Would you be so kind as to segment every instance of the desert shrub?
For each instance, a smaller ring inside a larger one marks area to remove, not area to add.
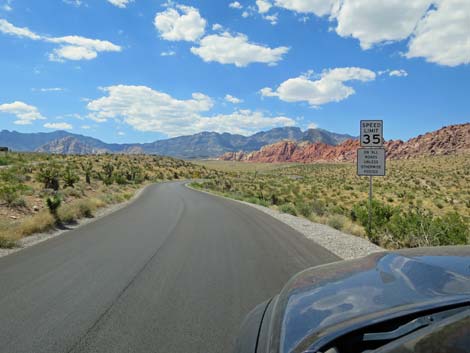
[[[20,236],[27,236],[32,234],[46,231],[52,228],[56,222],[56,219],[47,211],[42,211],[37,214],[26,218],[22,221],[17,230],[16,230]]]
[[[84,163],[81,163],[81,167],[85,175],[85,180],[87,184],[90,184],[93,171],[93,165],[91,161],[90,160]]]
[[[60,219],[58,215],[58,210],[61,205],[62,201],[60,196],[59,195],[55,195],[46,199],[46,205],[50,213],[58,223]]]
[[[338,205],[334,205],[327,211],[331,214],[335,214],[344,215],[348,213],[342,206]]]
[[[312,206],[312,210],[315,214],[319,216],[323,216],[326,212],[326,206],[325,204],[322,200],[314,199],[311,204]]]
[[[79,213],[79,209],[73,205],[65,205],[65,206],[61,208],[58,212],[58,219],[59,217],[61,223],[68,224],[75,223],[77,219],[81,218],[80,217]]]
[[[74,188],[75,182],[76,184],[79,180],[79,177],[76,173],[74,169],[71,165],[67,165],[65,169],[63,174],[64,188],[65,188],[69,187]]]
[[[78,187],[74,188],[69,188],[65,189],[60,193],[65,197],[69,197],[80,198],[84,196],[85,196],[84,190],[82,188]]]
[[[279,205],[279,209],[281,212],[290,214],[294,216],[297,216],[297,212],[295,207],[292,204],[288,203],[287,203],[280,206]]]
[[[270,200],[271,204],[275,205],[279,205],[280,201],[279,203],[279,197],[275,194],[277,193],[272,193],[270,196]]]
[[[250,203],[256,204],[267,207],[269,206],[269,204],[266,200],[260,199],[256,197],[250,197],[245,200]]]
[[[11,249],[17,246],[16,241],[13,240],[5,237],[0,236],[0,248],[9,249]]]
[[[105,163],[102,167],[103,174],[102,179],[102,180],[105,185],[111,185],[113,182],[113,177],[114,167],[112,163]]]
[[[128,179],[126,177],[123,173],[116,173],[114,176],[114,181],[119,185],[124,185],[128,183]]]
[[[4,202],[9,206],[14,206],[15,202],[19,200],[20,190],[21,189],[20,185],[10,184],[3,184],[5,185],[0,185],[0,199]]]
[[[0,156],[0,166],[5,166],[10,164],[12,159],[7,156]]]
[[[469,225],[465,222],[461,216],[455,212],[451,212],[441,217],[435,218],[433,222],[431,227],[430,232],[437,240],[439,245],[463,245],[469,243],[470,233],[470,229]]]
[[[375,233],[383,228],[390,220],[390,219],[397,210],[391,206],[385,204],[376,200],[372,200],[372,218],[371,233]],[[363,201],[353,206],[351,213],[351,218],[353,221],[357,221],[366,228],[369,226],[369,205],[368,201]]]
[[[0,170],[0,181],[2,181],[6,183],[13,183],[17,184],[23,180],[21,173],[17,170],[19,169],[17,168],[12,167],[4,169]]]
[[[413,247],[421,245],[430,245],[434,242],[429,232],[431,225],[433,221],[433,217],[431,213],[420,209],[411,209],[406,212],[396,212],[389,220],[388,224],[383,225],[382,231],[390,234],[390,240],[396,248],[406,246]]]
[[[429,212],[418,208],[412,209],[402,214],[397,214],[393,216],[390,222],[387,226],[387,230],[392,236],[392,240],[400,247],[405,246],[409,247],[422,246],[432,246],[458,244],[466,244],[468,236],[468,227],[458,214],[454,213],[450,213],[442,217],[435,217]]]
[[[80,217],[93,218],[93,215],[94,207],[92,203],[86,201],[82,201],[77,204],[77,207],[78,209]]]
[[[36,177],[38,181],[44,184],[44,188],[47,189],[52,189],[56,191],[59,190],[60,185],[59,182],[60,175],[60,171],[57,165],[53,164],[48,165],[40,167]]]
[[[338,230],[342,230],[344,227],[347,220],[346,217],[338,214],[334,214],[328,218],[327,224],[331,227]]]
[[[25,199],[21,197],[19,197],[14,200],[14,201],[10,203],[10,207],[17,208],[23,208],[27,207],[27,203]]]
[[[312,214],[312,208],[310,204],[305,202],[298,202],[300,203],[296,203],[296,209],[298,212],[298,213],[307,218],[311,216]]]

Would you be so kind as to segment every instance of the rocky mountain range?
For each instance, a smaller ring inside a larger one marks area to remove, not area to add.
[[[310,142],[282,141],[262,147],[259,151],[245,152],[243,151],[226,153],[218,159],[232,161],[261,162],[275,163],[278,162],[298,162],[302,163],[325,162],[353,162],[356,158],[356,152],[360,145],[359,140],[355,139],[348,139],[337,145],[333,145],[321,142],[309,143]],[[457,154],[460,153],[470,153],[470,123],[455,125],[444,127],[436,131],[420,135],[407,141],[395,140],[387,141],[385,144],[388,159],[406,159],[424,156]]]
[[[4,130],[0,132],[0,146],[5,146],[16,151],[31,151],[66,154],[130,153],[157,154],[187,159],[196,158],[214,158],[228,152],[233,152],[241,150],[251,152],[259,149],[264,146],[284,140],[303,142],[322,142],[328,144],[335,145],[353,137],[349,135],[333,133],[322,129],[311,129],[304,131],[297,127],[283,127],[261,132],[248,136],[227,133],[203,132],[187,136],[183,136],[141,144],[109,144],[94,138],[62,131],[57,131],[49,133],[22,133]]]

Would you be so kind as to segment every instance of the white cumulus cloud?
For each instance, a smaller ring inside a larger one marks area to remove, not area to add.
[[[83,1],[81,0],[61,0],[65,3],[76,7],[79,7],[83,5]]]
[[[211,98],[201,93],[194,93],[190,99],[184,100],[177,99],[163,92],[157,91],[145,86],[132,86],[120,85],[104,88],[105,96],[89,102],[87,106],[90,111],[89,117],[97,121],[105,121],[109,119],[118,119],[140,131],[160,132],[169,136],[177,136],[205,131],[230,132],[244,134],[249,134],[263,128],[295,125],[294,120],[283,116],[266,116],[262,113],[249,110],[241,110],[228,114],[222,114],[211,116],[205,116],[202,114],[212,109],[213,103]]]
[[[108,2],[115,6],[116,6],[120,8],[125,8],[129,3],[133,1],[134,0],[108,0]]]
[[[11,35],[19,37],[25,37],[34,40],[38,40],[43,39],[38,35],[31,31],[27,28],[23,28],[17,27],[7,21],[3,19],[0,19],[0,32],[4,33],[5,34]]]
[[[389,76],[394,77],[404,77],[408,76],[408,72],[402,69],[398,69],[400,70],[393,70],[389,72]]]
[[[154,24],[163,39],[171,41],[196,41],[205,34],[206,21],[195,7],[180,5],[176,5],[162,12],[156,14]]]
[[[63,122],[59,122],[55,123],[47,123],[43,125],[45,128],[59,130],[68,130],[73,129],[73,126],[71,124]]]
[[[268,128],[291,126],[295,126],[295,121],[289,117],[281,116],[266,116],[264,113],[250,110],[238,110],[230,114],[221,114],[209,117],[201,117],[199,121],[196,122],[192,133],[200,131],[213,131],[221,133],[226,132],[234,134],[249,135]]]
[[[377,43],[402,40],[408,38],[413,31],[416,25],[433,1],[431,0],[383,0],[379,1],[361,0],[345,0],[339,10],[333,15],[337,21],[336,32],[343,37],[352,37],[358,39],[362,48],[367,50]]]
[[[339,0],[275,0],[275,5],[279,7],[294,11],[300,13],[312,13],[318,16],[322,16],[330,14],[333,8]]]
[[[262,14],[266,13],[267,12],[271,9],[272,5],[271,1],[267,0],[256,0],[256,4],[258,8],[258,12]]]
[[[176,52],[173,50],[168,50],[170,51],[165,51],[160,53],[160,56],[172,56],[176,55]]]
[[[466,0],[442,0],[437,6],[437,8],[429,11],[425,17],[420,21],[409,43],[409,49],[405,57],[412,58],[421,57],[430,62],[448,66],[455,66],[463,64],[470,64],[470,1]]]
[[[0,32],[18,37],[58,44],[60,46],[54,49],[52,53],[48,54],[51,61],[78,60],[90,60],[96,58],[99,52],[117,52],[121,51],[121,47],[108,41],[88,38],[74,35],[70,36],[56,37],[41,36],[31,31],[27,28],[23,28],[17,27],[3,19],[0,19]]]
[[[15,102],[3,104],[0,105],[0,113],[4,113],[6,114],[13,115],[18,119],[13,122],[18,125],[27,125],[32,124],[33,121],[38,120],[44,120],[45,118],[40,113],[36,107],[25,103],[20,101],[15,101]]]
[[[243,100],[233,96],[229,94],[227,94],[224,99],[228,102],[235,104],[238,104],[243,102]]]
[[[219,34],[209,35],[201,39],[199,47],[192,47],[191,52],[196,55],[200,56],[205,62],[218,62],[224,64],[233,64],[238,67],[244,67],[252,63],[265,63],[273,65],[283,59],[283,55],[289,51],[288,47],[281,47],[273,48],[249,42],[247,36],[243,34],[237,34],[233,35],[227,32]]]
[[[241,2],[235,1],[229,4],[230,9],[231,8],[238,9],[240,9],[244,7],[239,3]]]
[[[429,62],[447,66],[465,65],[470,63],[470,0],[336,0],[274,0],[274,6],[290,10],[300,14],[313,14],[317,16],[327,16],[334,25],[332,27],[340,37],[358,39],[362,49],[367,50],[377,45],[403,41],[408,41],[408,50],[404,55],[408,58],[422,58]]]
[[[278,21],[278,14],[277,13],[275,14],[262,16],[264,17],[262,18],[268,21],[273,25],[276,25]]]
[[[313,107],[333,102],[338,102],[347,98],[355,93],[354,87],[344,84],[349,81],[361,81],[363,82],[375,80],[376,74],[372,71],[366,69],[354,67],[348,67],[344,68],[337,68],[325,71],[315,80],[311,79],[309,75],[304,75],[294,78],[289,79],[280,84],[276,91],[269,88],[264,88],[259,92],[266,97],[277,97],[282,100],[288,102],[299,102],[303,101],[307,102]]]

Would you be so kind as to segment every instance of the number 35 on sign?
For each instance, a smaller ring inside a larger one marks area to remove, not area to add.
[[[360,125],[360,137],[361,147],[383,147],[383,120],[361,120]]]

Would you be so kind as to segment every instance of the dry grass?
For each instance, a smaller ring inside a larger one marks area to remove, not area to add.
[[[182,179],[216,177],[218,172],[184,161],[165,157],[145,155],[104,155],[72,156],[25,153],[11,153],[0,162],[7,166],[0,169],[0,247],[11,247],[20,238],[36,233],[53,229],[56,223],[73,223],[84,217],[92,217],[99,208],[129,200],[137,190],[149,183],[169,180]],[[46,198],[60,198],[60,204],[56,220],[46,206]],[[58,190],[51,189],[57,184]]]
[[[227,196],[275,208],[285,212],[302,216],[357,235],[364,235],[363,221],[358,218],[355,210],[368,199],[368,178],[356,176],[356,166],[348,163],[342,164],[277,165],[273,169],[266,168],[263,172],[256,172],[258,167],[250,163],[230,162],[238,172],[226,173],[213,180],[206,181],[201,187],[210,190],[219,192]],[[437,243],[463,243],[463,238],[457,235],[466,225],[467,229],[463,234],[469,234],[470,222],[470,155],[465,155],[431,157],[389,162],[387,166],[387,176],[374,178],[374,198],[383,209],[391,208],[397,216],[393,218],[395,232],[414,232],[420,225],[427,226],[434,232],[446,231],[444,223],[453,229],[451,239],[433,239]],[[393,247],[423,245],[420,239],[399,239],[383,245],[382,241],[391,229],[383,230],[388,225],[380,224],[382,234],[376,236],[374,240],[382,245]],[[419,223],[428,222],[433,218],[437,221],[432,225]],[[451,214],[458,214],[457,218],[451,218]],[[405,220],[401,219],[401,215],[409,217]],[[414,225],[413,217],[419,217]]]

